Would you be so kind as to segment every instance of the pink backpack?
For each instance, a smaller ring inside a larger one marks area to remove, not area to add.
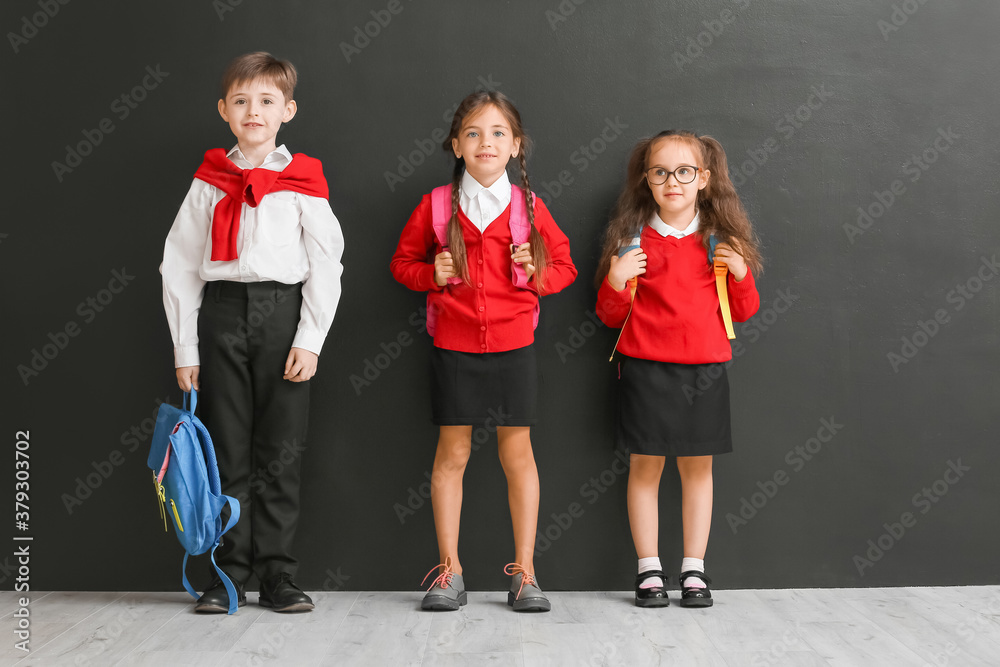
[[[432,214],[432,223],[436,238],[443,249],[447,250],[447,228],[451,215],[452,184],[434,188],[431,194]],[[512,184],[509,224],[513,245],[518,246],[528,241],[531,227],[525,206],[525,197],[521,188]],[[528,277],[522,265],[511,262],[512,283],[519,288],[528,290]],[[426,327],[429,334],[434,337],[436,328],[437,312],[430,300],[430,294],[428,294]],[[539,305],[536,300],[534,311],[533,327],[537,328],[539,313]],[[463,282],[458,276],[447,279],[447,284],[457,284]]]

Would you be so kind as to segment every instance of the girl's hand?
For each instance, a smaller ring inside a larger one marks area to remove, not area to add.
[[[721,242],[716,245],[715,254],[716,260],[721,261],[726,264],[729,270],[737,282],[741,281],[747,276],[748,268],[743,257],[738,253],[729,244]]]
[[[515,248],[511,243],[512,261],[522,265],[529,281],[536,270],[533,261],[530,249],[530,243],[526,242]]]
[[[627,281],[646,272],[647,256],[641,248],[636,248],[621,256],[613,255],[607,279],[612,288],[619,292],[625,288]]]
[[[302,382],[307,381],[314,376],[317,368],[318,360],[318,355],[302,348],[292,347],[286,361],[283,379],[295,382]]]
[[[455,277],[456,273],[454,268],[454,264],[451,253],[446,250],[435,256],[434,266],[435,268],[434,278],[437,285],[442,287],[446,285],[448,278]]]

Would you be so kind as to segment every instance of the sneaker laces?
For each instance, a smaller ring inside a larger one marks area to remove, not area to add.
[[[443,568],[427,590],[429,591],[436,586],[446,590],[451,584],[454,573],[452,570],[452,562],[450,557],[447,557],[444,563],[434,567],[426,574],[421,584],[422,587],[427,578],[434,572],[440,568]]]
[[[523,566],[515,562],[507,564],[504,568],[504,573],[513,576],[520,574],[522,575],[520,586],[516,595],[516,599],[520,599],[520,595],[523,588],[526,585],[538,587],[537,582],[533,574],[529,573]]]

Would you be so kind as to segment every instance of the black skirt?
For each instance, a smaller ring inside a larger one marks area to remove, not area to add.
[[[538,387],[536,359],[534,345],[513,350],[494,353],[466,353],[434,347],[431,355],[432,369],[432,402],[433,422],[438,425],[529,426],[535,424]]]
[[[665,456],[698,456],[730,453],[732,449],[728,378],[725,363],[688,365],[624,357],[619,363],[619,381],[616,446],[635,454]]]

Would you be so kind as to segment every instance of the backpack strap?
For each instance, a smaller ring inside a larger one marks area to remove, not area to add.
[[[716,260],[715,255],[715,251],[718,241],[714,234],[709,236],[708,263],[713,266],[721,312],[728,339],[735,339],[736,336],[734,330],[728,297],[727,282],[728,269],[727,265],[723,262]]]
[[[191,392],[184,392],[182,402],[182,409],[187,412],[194,414],[197,403],[197,392],[192,385]]]
[[[238,593],[235,586],[232,581],[218,565],[215,560],[214,555],[218,543],[211,549],[211,561],[217,575],[226,589],[229,601],[228,615],[236,613],[238,606]],[[186,573],[186,567],[190,553],[185,552],[182,568],[182,578],[183,584],[188,593],[197,599],[199,596],[190,583]]]
[[[512,185],[509,221],[509,228],[514,246],[518,247],[530,239],[531,222],[526,209],[526,194],[520,186]],[[511,262],[513,284],[520,289],[528,289],[528,277],[522,264]],[[540,310],[540,305],[536,298],[533,313],[533,328],[537,328]],[[532,193],[532,203],[534,200],[534,193]]]
[[[713,266],[721,312],[728,339],[735,339],[735,335],[728,297],[727,282],[728,266],[724,263],[715,261],[715,248],[719,242],[713,233],[709,238],[709,246],[707,254],[709,265]],[[630,310],[622,327],[609,361],[613,360],[613,357],[631,312],[631,306],[634,301],[637,288],[637,276],[627,281],[630,291]],[[620,257],[633,250],[641,247],[641,236],[643,228],[628,243],[619,250],[618,255]]]
[[[447,250],[447,227],[451,217],[452,184],[448,184],[434,189],[431,194],[432,216],[432,224],[436,239],[443,249]],[[509,227],[513,244],[519,246],[529,240],[531,225],[525,205],[525,195],[522,188],[512,184],[509,223]],[[522,264],[511,262],[511,274],[512,282],[517,288],[528,289],[528,277]],[[433,337],[436,330],[437,312],[431,305],[428,294],[426,326],[428,333]],[[539,313],[539,304],[535,303],[533,326],[537,328]],[[447,279],[448,284],[458,284],[462,282],[457,276]]]
[[[609,362],[613,360],[614,355],[617,350],[617,346],[622,336],[632,311],[633,306],[637,289],[638,277],[636,276],[626,281],[630,291],[630,304],[628,312],[617,337],[615,345],[609,358]],[[641,235],[645,226],[643,226],[636,235],[630,240],[628,244],[619,249],[618,256],[620,257],[629,252],[641,247]]]
[[[618,255],[620,257],[631,251],[641,247],[641,236],[642,232],[645,227],[639,229],[639,233],[630,240],[628,244],[620,249]],[[627,283],[630,289],[630,300],[634,301],[636,290],[637,292],[637,276],[628,280]]]
[[[526,210],[525,201],[526,194],[518,185],[512,185],[509,221],[509,227],[515,248],[529,240],[531,224]],[[512,282],[516,287],[524,289],[528,287],[528,277],[523,265],[512,262]]]
[[[451,184],[434,188],[431,194],[432,212],[432,225],[436,237],[443,250],[448,250],[447,237],[447,229],[451,216]],[[462,282],[460,277],[447,278],[448,284],[457,284]]]
[[[217,575],[226,589],[230,604],[228,614],[234,614],[238,608],[238,594],[232,581],[224,571],[219,567],[213,556],[221,541],[217,539],[211,550],[210,558]],[[240,517],[240,504],[233,496],[224,496],[230,509],[230,516],[225,527],[219,534],[219,538],[231,529],[238,521]],[[197,599],[199,596],[191,584],[186,573],[186,567],[190,553],[185,551],[182,567],[182,582],[184,587],[191,596]]]

